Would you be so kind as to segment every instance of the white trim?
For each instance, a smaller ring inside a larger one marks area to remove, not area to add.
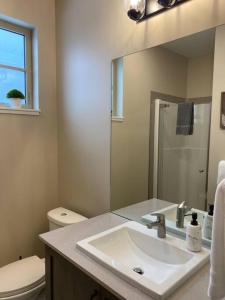
[[[124,117],[116,116],[112,116],[112,121],[115,122],[123,122],[124,121]]]
[[[23,108],[22,109],[6,108],[2,108],[4,107],[0,108],[0,114],[7,114],[22,115],[26,115],[39,116],[41,112],[40,110],[31,109],[27,109]]]
[[[32,30],[27,28],[25,28],[22,26],[16,25],[0,19],[0,29],[12,32],[18,34],[23,35],[25,40],[25,68],[16,67],[9,65],[0,65],[1,68],[13,70],[23,72],[25,75],[25,89],[26,87],[25,93],[27,105],[31,108],[33,108],[34,104],[33,97],[33,80],[32,59]]]

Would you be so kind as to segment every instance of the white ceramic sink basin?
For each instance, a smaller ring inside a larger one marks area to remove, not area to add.
[[[186,228],[189,223],[190,225],[191,220],[191,216],[186,216],[184,219],[184,228],[177,228],[176,225],[177,204],[175,204],[167,207],[158,211],[155,212],[157,213],[161,213],[165,215],[166,220],[166,224],[167,230],[176,234],[178,234],[183,237],[187,236],[186,235]],[[199,225],[200,223],[203,229],[204,219],[207,214],[207,212],[196,209],[192,209],[187,213],[190,214],[195,211],[198,215],[198,219]],[[204,245],[210,246],[212,241],[206,238],[205,239],[203,232],[202,233],[202,240]],[[147,214],[142,217],[143,221],[150,222],[151,218],[151,214]]]
[[[129,222],[91,237],[77,243],[77,247],[125,280],[129,282],[134,286],[141,289],[156,299],[163,299],[171,293],[188,277],[208,261],[209,257],[209,251],[204,249],[199,253],[193,253],[186,250],[186,246],[183,240],[167,235],[166,239],[159,239],[157,236],[157,231],[153,229],[148,229],[144,225],[134,222]],[[136,271],[143,272],[143,275],[136,273],[134,268],[138,268]]]

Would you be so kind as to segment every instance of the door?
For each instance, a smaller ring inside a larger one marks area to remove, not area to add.
[[[185,200],[189,206],[203,210],[206,210],[206,202],[208,170],[208,153],[211,107],[211,103],[194,104],[194,131],[192,135],[185,136],[176,134],[176,127],[178,108],[178,104],[174,103],[171,103],[160,100],[158,118],[158,140],[157,183],[157,198],[175,203],[180,203]]]

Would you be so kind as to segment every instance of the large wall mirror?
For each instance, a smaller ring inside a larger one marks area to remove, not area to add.
[[[178,40],[113,60],[112,65],[112,131],[111,154],[111,207],[113,211],[151,199],[158,199],[172,203],[178,204],[184,201],[189,206],[201,210],[206,210],[208,205],[213,199],[208,199],[208,174],[212,97],[215,41],[215,29],[211,29]]]

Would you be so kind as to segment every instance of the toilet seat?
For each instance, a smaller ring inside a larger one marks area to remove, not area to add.
[[[36,256],[33,256],[10,264],[1,268],[0,269],[0,299],[14,296],[25,293],[43,284],[45,280],[45,267],[44,260],[42,260]]]

